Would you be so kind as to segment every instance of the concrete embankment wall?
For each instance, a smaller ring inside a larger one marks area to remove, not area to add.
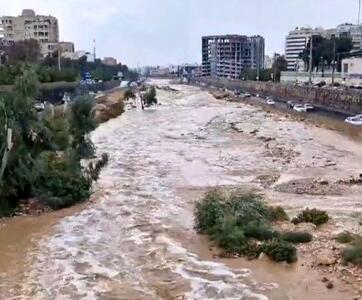
[[[292,85],[268,82],[259,82],[223,79],[202,78],[198,81],[217,87],[224,87],[232,90],[235,89],[239,89],[254,93],[281,98],[285,100],[291,100],[307,102],[319,106],[342,112],[353,114],[362,114],[362,91],[345,90],[341,91],[310,87],[301,87]]]

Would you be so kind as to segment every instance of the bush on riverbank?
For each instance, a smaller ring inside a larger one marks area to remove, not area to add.
[[[279,239],[280,235],[277,231],[273,230],[271,224],[275,217],[270,214],[270,209],[264,202],[261,196],[255,193],[233,192],[228,194],[224,193],[219,190],[214,190],[207,193],[201,201],[196,203],[194,217],[195,215],[195,227],[198,232],[206,234],[228,253],[246,256],[254,258],[259,256],[263,252],[274,260],[291,262],[295,261],[296,249],[293,245]],[[259,241],[264,241],[264,244],[260,245]],[[269,243],[268,241],[274,241]]]
[[[91,181],[86,178],[83,173],[79,162],[75,156],[70,157],[72,154],[65,153],[60,156],[53,152],[43,152],[38,159],[37,165],[39,174],[36,181],[34,190],[35,196],[45,204],[53,209],[59,209],[68,207],[78,202],[81,202],[89,198],[90,194]]]
[[[344,250],[343,255],[345,262],[349,262],[357,265],[362,266],[362,245],[357,245],[355,246],[351,246]]]
[[[312,223],[318,226],[328,222],[329,218],[329,217],[326,211],[324,211],[316,209],[312,209],[306,208],[297,215],[292,221],[294,224],[305,223]]]
[[[21,76],[16,79],[16,87],[15,91],[0,97],[0,123],[5,125],[0,128],[0,216],[10,215],[12,210],[16,207],[21,199],[36,197],[44,203],[54,209],[66,207],[78,202],[83,201],[89,197],[92,179],[81,164],[81,159],[93,155],[94,147],[88,136],[89,132],[95,128],[94,116],[92,112],[94,100],[85,96],[76,100],[71,106],[70,112],[56,117],[50,113],[45,112],[38,114],[34,108],[38,81],[35,71],[29,68],[24,68]]]
[[[269,208],[270,219],[272,222],[283,221],[288,221],[289,219],[288,215],[287,214],[284,209],[280,206],[272,206],[270,207]]]
[[[277,262],[281,262],[285,261],[288,263],[292,263],[296,261],[297,261],[297,252],[295,247],[291,244],[277,239],[272,239],[274,240],[264,242],[261,247],[261,251],[267,255],[268,257]]]
[[[281,235],[281,239],[287,242],[294,243],[308,243],[312,241],[313,237],[310,233],[304,232],[286,232]]]
[[[144,103],[146,106],[150,106],[156,104],[157,104],[156,91],[155,87],[151,86],[153,87],[148,88],[144,95],[143,94],[143,99]]]

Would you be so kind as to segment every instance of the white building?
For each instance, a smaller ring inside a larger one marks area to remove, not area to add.
[[[360,57],[350,57],[352,58],[347,58],[342,60],[342,76],[343,80],[350,85],[361,85],[362,83],[362,58]]]
[[[322,36],[326,38],[330,38],[333,36],[339,37],[344,36],[351,36],[353,45],[352,51],[358,51],[362,50],[362,25],[350,24],[351,23],[347,23],[339,25],[335,28],[327,29],[319,28],[303,27],[290,31],[286,38],[285,49],[285,53],[286,59],[288,63],[288,71],[298,70],[298,65],[300,65],[299,58],[300,53],[305,49],[312,35],[318,35]]]
[[[306,47],[308,43],[311,36],[314,35],[321,35],[323,31],[322,27],[314,29],[310,27],[301,27],[291,31],[289,33],[286,37],[285,50],[285,57],[288,64],[288,70],[295,70],[297,65],[299,65],[299,56],[303,51]]]
[[[4,20],[0,19],[0,39],[3,39],[5,34],[4,31],[4,26],[3,21]]]
[[[352,51],[357,51],[362,50],[362,26],[354,24],[346,23],[347,24],[342,24],[338,26],[337,27],[337,35],[340,36],[344,34],[350,35],[352,39],[353,47]]]

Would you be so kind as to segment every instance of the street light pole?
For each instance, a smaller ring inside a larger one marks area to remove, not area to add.
[[[335,74],[335,68],[336,52],[336,44],[335,35],[332,36],[333,42],[333,58],[332,75],[332,86],[334,86]]]
[[[310,40],[310,46],[309,63],[309,83],[312,84],[312,73],[313,57],[313,35],[311,35]]]
[[[61,48],[59,42],[58,45],[58,70],[61,71]]]

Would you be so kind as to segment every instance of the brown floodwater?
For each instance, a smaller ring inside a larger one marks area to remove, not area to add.
[[[304,268],[303,260],[292,266],[261,261],[250,262],[242,259],[222,259],[214,257],[206,238],[195,234],[193,227],[193,205],[209,187],[244,185],[262,190],[271,202],[285,205],[292,214],[298,208],[311,205],[329,210],[339,227],[359,231],[358,216],[362,214],[359,188],[351,189],[342,195],[328,195],[317,197],[276,192],[272,187],[262,187],[255,179],[260,175],[278,174],[277,184],[300,178],[321,177],[334,180],[362,173],[362,155],[359,133],[341,134],[338,127],[344,124],[333,121],[326,123],[332,130],[287,118],[284,114],[267,112],[256,106],[220,101],[196,87],[176,85],[177,92],[158,90],[158,98],[162,105],[152,110],[129,109],[122,116],[100,125],[92,135],[98,154],[109,152],[110,160],[95,187],[91,202],[71,209],[36,217],[17,218],[4,221],[0,231],[0,299],[330,299],[350,299],[352,292],[341,285],[329,291],[321,282],[319,273]],[[155,81],[157,85],[169,84],[165,81]],[[267,137],[273,137],[266,146]]]

